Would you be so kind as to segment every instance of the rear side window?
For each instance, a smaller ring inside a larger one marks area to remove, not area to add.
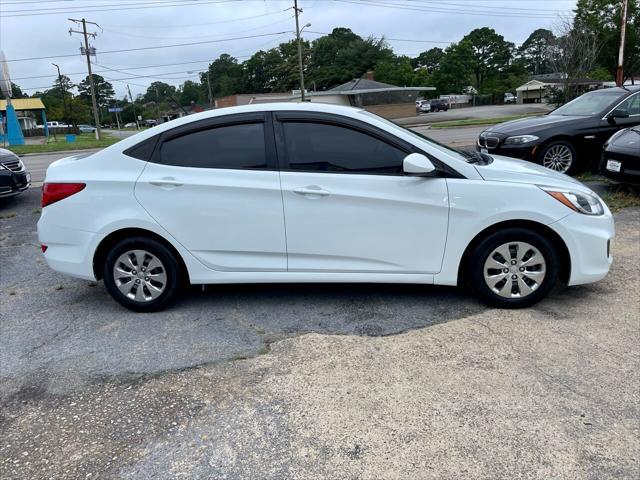
[[[158,139],[158,135],[155,136],[143,141],[136,145],[124,151],[123,153],[131,157],[147,161],[151,160],[152,155]]]
[[[285,139],[286,156],[290,170],[379,174],[402,174],[402,162],[407,153],[377,138],[357,130],[341,126],[321,123],[305,122],[284,122],[283,126]]]
[[[160,152],[160,160],[162,164],[186,167],[230,169],[267,169],[263,123],[250,123],[215,127],[188,133],[163,142]]]

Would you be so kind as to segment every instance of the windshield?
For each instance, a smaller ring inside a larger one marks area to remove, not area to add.
[[[591,116],[599,114],[603,112],[614,104],[616,100],[620,97],[620,92],[615,90],[605,91],[607,90],[590,93],[586,93],[551,112],[549,115],[576,116]]]
[[[457,159],[472,163],[477,160],[475,153],[461,151],[447,146],[436,141],[431,138],[421,134],[415,131],[397,124],[378,115],[372,113],[365,110],[361,110],[360,113],[367,116],[372,117],[396,129],[409,134],[423,142],[425,141],[429,143],[431,147],[435,148],[446,154],[456,157]]]

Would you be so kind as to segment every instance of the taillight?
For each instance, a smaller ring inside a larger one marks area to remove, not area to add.
[[[79,192],[85,188],[86,184],[84,183],[44,183],[43,187],[42,202],[42,207],[45,207]]]

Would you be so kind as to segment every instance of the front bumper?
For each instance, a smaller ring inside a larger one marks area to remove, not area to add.
[[[633,185],[640,186],[640,161],[636,158],[632,158],[631,155],[613,154],[608,152],[604,152],[601,158],[599,169],[602,175],[616,182]],[[617,172],[607,169],[607,164],[608,160],[613,160],[620,163],[620,171]]]
[[[16,195],[28,189],[31,184],[31,178],[30,173],[26,171],[16,172],[4,169],[0,171],[0,198],[12,196]]]
[[[539,144],[526,144],[524,145],[509,145],[505,146],[501,145],[495,148],[487,148],[485,153],[499,155],[535,162],[537,157]],[[480,151],[484,149],[476,142],[476,150]]]
[[[605,213],[600,216],[590,216],[577,213],[573,213],[550,225],[562,238],[569,252],[571,261],[571,270],[568,285],[574,285],[586,284],[598,281],[605,277],[609,271],[613,258],[610,252],[611,243],[615,234],[613,215],[606,209]]]

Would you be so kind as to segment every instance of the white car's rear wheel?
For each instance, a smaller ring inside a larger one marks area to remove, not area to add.
[[[163,309],[174,300],[179,284],[179,266],[172,252],[163,244],[153,239],[142,237],[135,237],[120,241],[108,252],[104,266],[103,276],[107,289],[114,299],[127,308],[137,311],[155,311]]]

